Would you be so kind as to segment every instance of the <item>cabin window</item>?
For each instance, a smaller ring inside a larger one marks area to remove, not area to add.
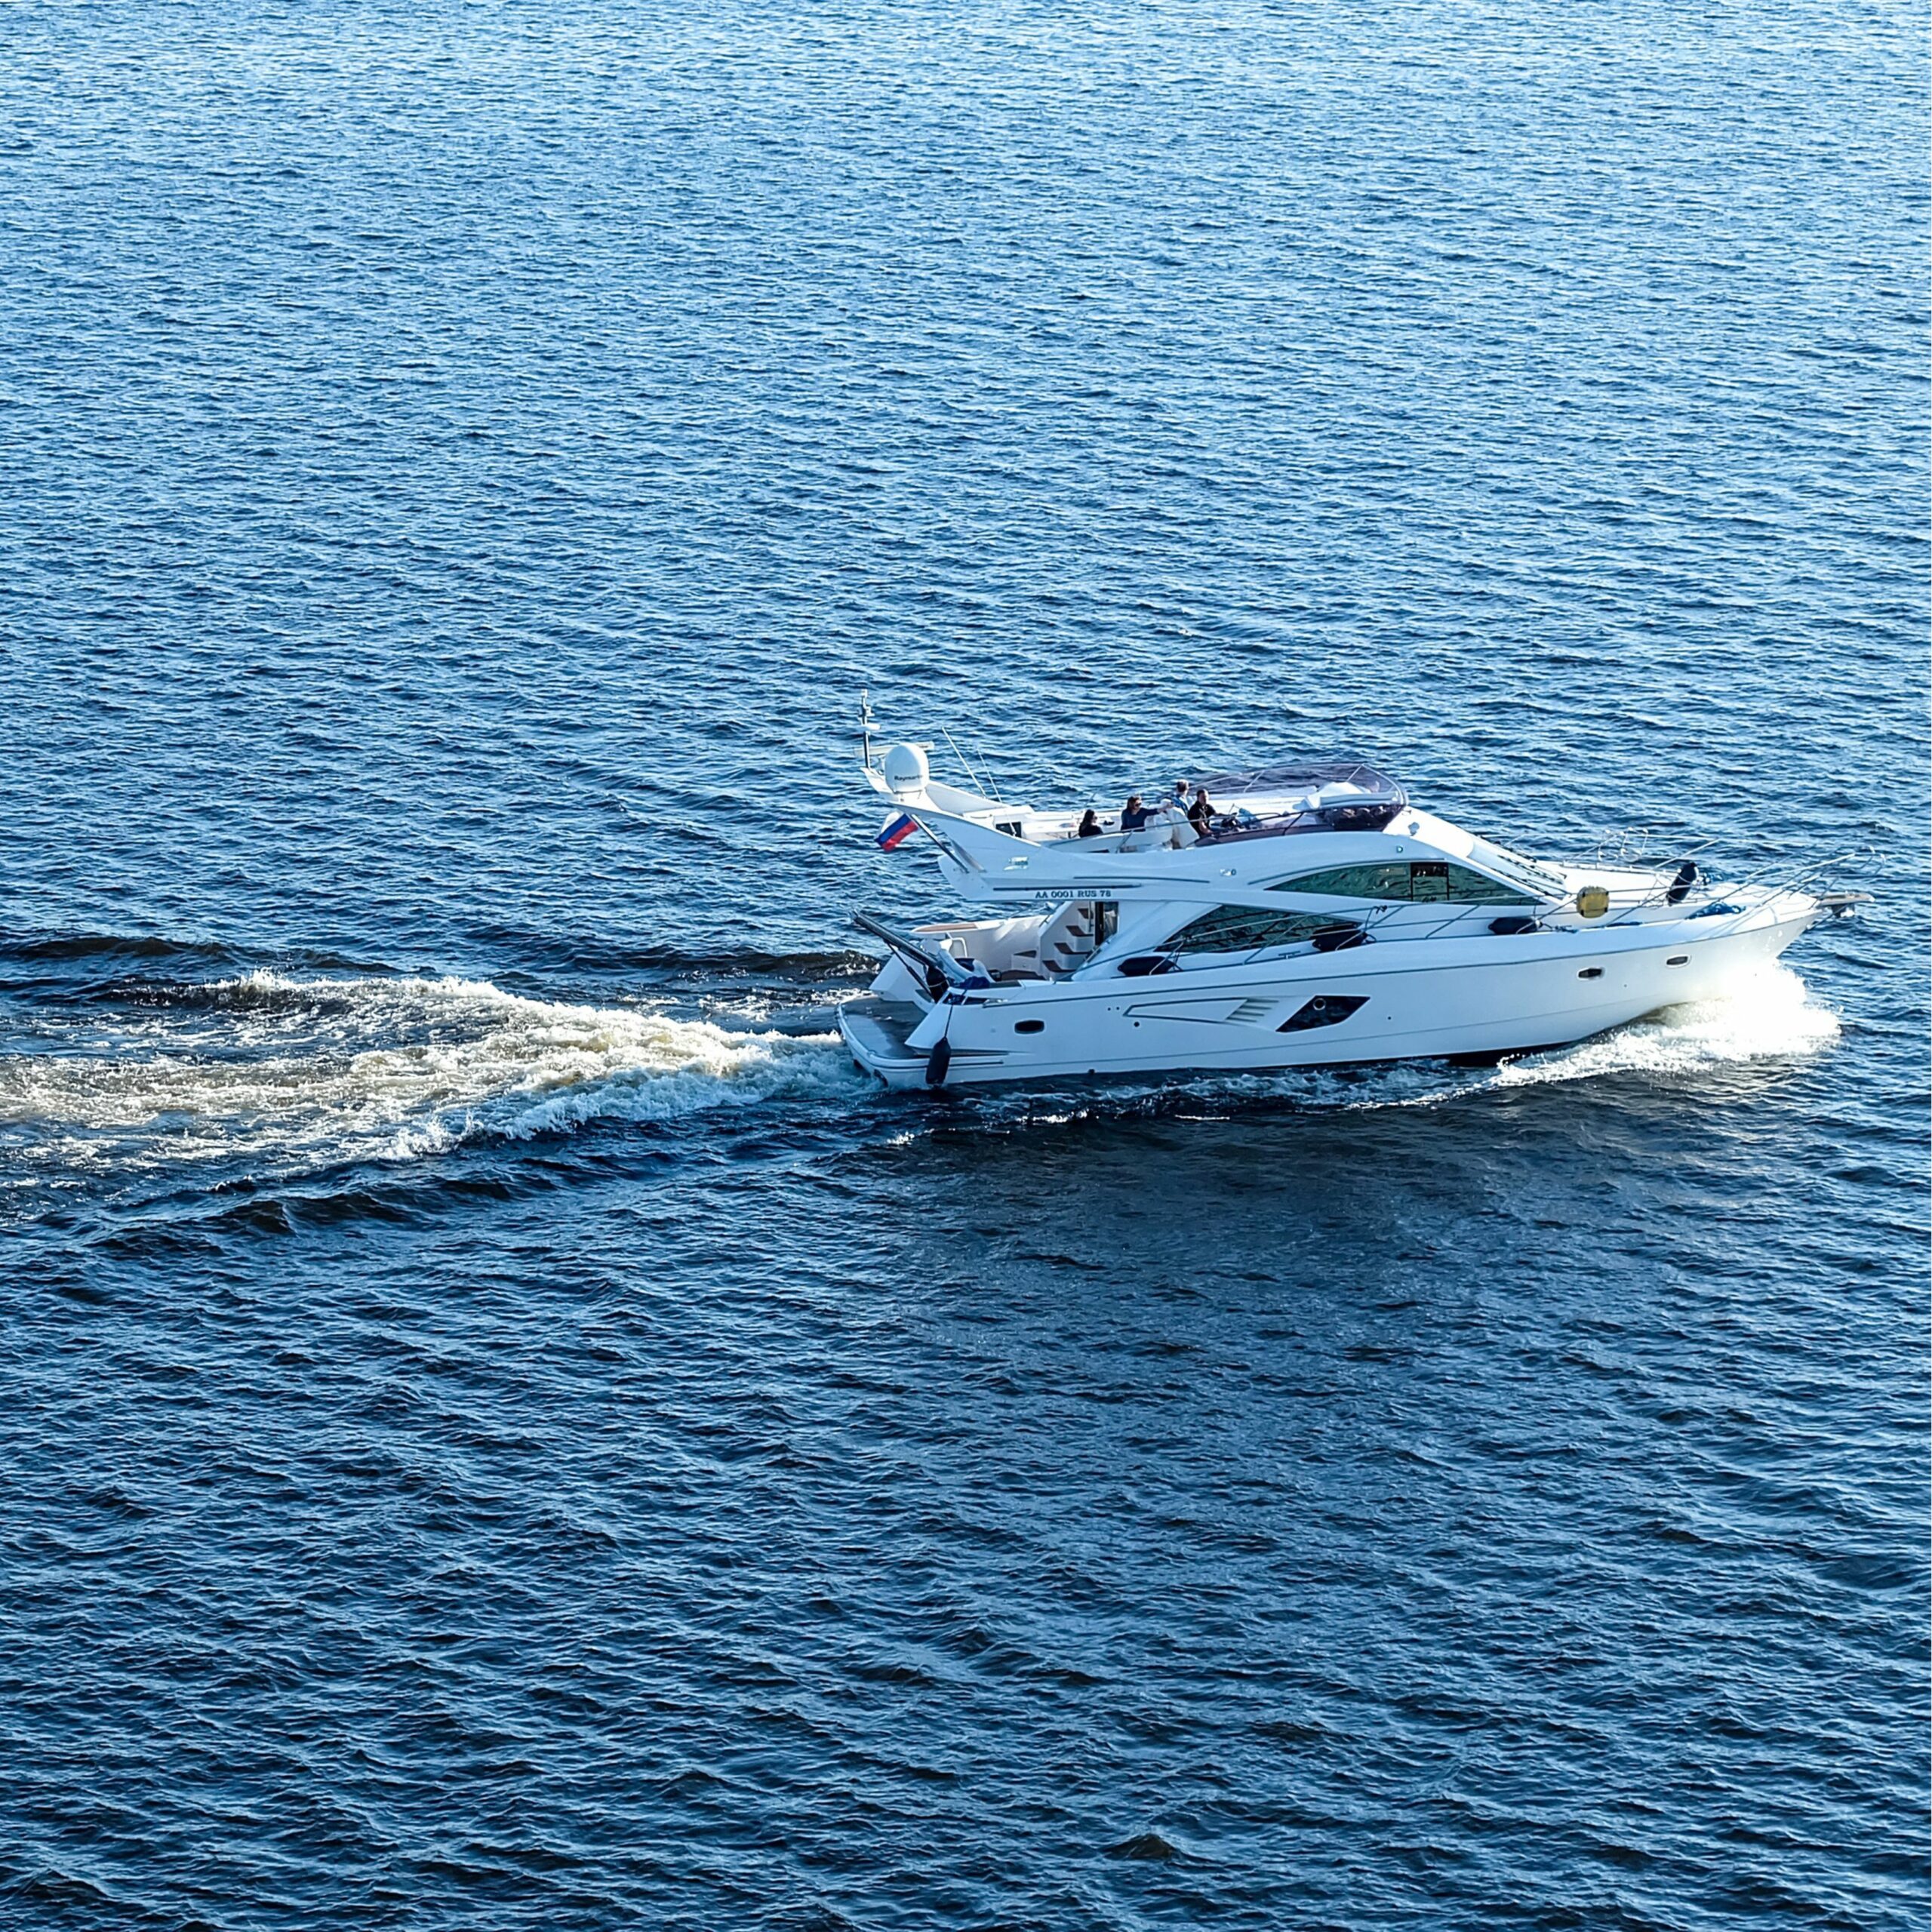
[[[1312,942],[1317,936],[1340,931],[1332,915],[1281,912],[1235,906],[1221,906],[1196,918],[1165,943],[1168,951],[1185,953],[1239,952]]]
[[[1331,868],[1277,881],[1269,890],[1378,900],[1407,900],[1411,897],[1410,868],[1407,862]]]
[[[1528,894],[1454,862],[1417,860],[1337,867],[1300,875],[1274,883],[1270,891],[1401,903],[1529,906],[1536,903]]]

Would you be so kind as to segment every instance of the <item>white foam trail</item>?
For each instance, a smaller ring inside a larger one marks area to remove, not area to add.
[[[87,1166],[146,1164],[254,1155],[277,1168],[353,1157],[403,1158],[448,1149],[478,1131],[517,1137],[601,1117],[656,1121],[779,1097],[831,1096],[857,1087],[857,1079],[833,1038],[734,1031],[642,1007],[579,1005],[524,998],[485,983],[451,979],[295,980],[262,972],[208,989],[213,1005],[123,1023],[88,1041],[89,1051],[26,1053],[0,1060],[0,1128],[62,1162]]]
[[[1803,980],[1787,967],[1772,966],[1740,977],[1719,997],[1673,1007],[1609,1035],[1497,1069],[1495,1084],[1517,1086],[1632,1072],[1687,1076],[1718,1066],[1767,1058],[1798,1056],[1819,1051],[1838,1038],[1841,1029],[1836,1014],[1813,1003]]]

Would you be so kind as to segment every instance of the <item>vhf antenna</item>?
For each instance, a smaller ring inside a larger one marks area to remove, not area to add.
[[[860,718],[863,761],[866,768],[870,769],[872,763],[871,739],[874,721],[869,700],[869,691],[861,689]]]

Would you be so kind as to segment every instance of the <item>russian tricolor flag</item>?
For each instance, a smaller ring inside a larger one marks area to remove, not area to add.
[[[889,851],[895,849],[917,829],[917,821],[911,816],[902,814],[886,826],[877,836],[875,841],[881,849]]]

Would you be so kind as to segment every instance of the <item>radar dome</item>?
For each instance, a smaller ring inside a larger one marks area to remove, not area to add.
[[[929,780],[929,764],[924,751],[916,744],[901,743],[892,746],[884,752],[883,774],[889,788],[896,796],[907,797],[924,792]]]

